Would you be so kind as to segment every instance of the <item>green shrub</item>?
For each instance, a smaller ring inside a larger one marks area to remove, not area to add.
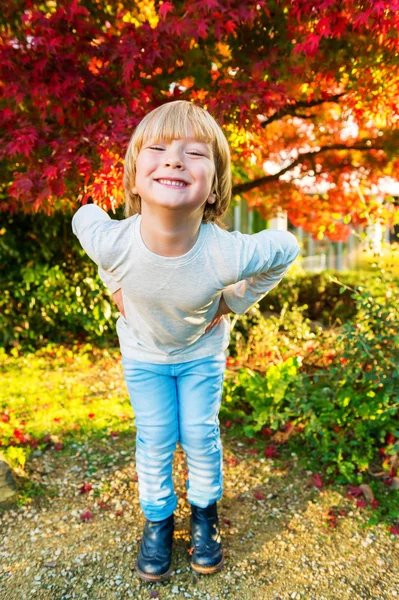
[[[327,473],[333,473],[343,481],[351,481],[355,475],[361,480],[373,461],[377,460],[387,437],[397,441],[391,443],[388,450],[392,455],[399,452],[399,333],[397,325],[399,321],[399,290],[389,277],[377,279],[374,297],[363,287],[350,290],[342,286],[341,292],[349,292],[355,304],[356,316],[326,337],[322,336],[322,344],[317,345],[318,334],[313,334],[313,350],[307,351],[309,331],[305,336],[302,351],[298,352],[298,340],[292,332],[288,335],[296,343],[295,354],[274,365],[270,364],[263,375],[247,367],[227,376],[225,382],[225,403],[222,408],[224,418],[235,419],[242,424],[245,434],[251,436],[265,426],[273,430],[288,424],[300,431],[301,438],[326,468]],[[278,343],[280,333],[276,330],[268,340],[270,347]],[[304,368],[313,364],[314,369]],[[306,319],[302,317],[306,331]],[[384,466],[389,467],[389,459]]]
[[[306,273],[302,271],[295,271],[285,278],[282,283],[269,293],[260,303],[260,311],[273,310],[277,312],[281,311],[287,302],[289,310],[296,305],[302,306],[307,305],[304,315],[312,320],[319,321],[325,325],[332,325],[345,322],[355,316],[357,309],[356,302],[349,289],[345,288],[340,294],[339,287],[333,279],[338,278],[343,284],[351,288],[357,285],[359,281],[373,293],[381,292],[383,285],[373,271],[353,271],[343,272],[325,271],[321,273]],[[394,281],[398,286],[399,280],[396,276]]]
[[[0,232],[0,264],[4,266],[0,273],[1,288],[0,305],[1,346],[7,349],[17,346],[24,350],[37,348],[49,341],[59,342],[72,341],[78,337],[103,343],[117,344],[114,321],[118,313],[98,275],[96,265],[87,257],[71,229],[71,215],[58,214],[50,219],[42,215],[5,215],[4,225]]]

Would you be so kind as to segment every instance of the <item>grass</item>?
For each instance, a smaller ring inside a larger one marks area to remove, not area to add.
[[[53,344],[49,344],[35,353],[19,354],[15,350],[12,355],[0,354],[0,366],[3,384],[0,391],[0,453],[23,479],[23,484],[18,501],[21,505],[33,498],[43,495],[43,488],[26,478],[24,466],[29,455],[50,450],[67,456],[78,455],[85,452],[88,473],[95,473],[97,469],[115,466],[113,455],[104,448],[110,442],[119,446],[123,454],[133,455],[135,442],[134,427],[134,418],[123,376],[119,349],[99,349],[88,344],[76,344],[70,347]],[[343,490],[332,476],[328,477],[320,471],[320,465],[305,446],[299,435],[295,435],[279,446],[276,460],[282,464],[290,465],[321,475],[324,486]],[[371,481],[371,486],[379,507],[363,507],[368,512],[369,526],[381,522],[392,523],[399,515],[397,504],[398,491],[384,485],[379,481]],[[262,456],[268,441],[259,435],[256,439],[249,440],[244,436],[240,425],[226,426],[221,417],[222,430],[227,440],[234,439],[247,448],[249,454]],[[46,494],[51,496],[51,490],[46,489]],[[90,447],[89,451],[84,451],[83,447]]]
[[[3,352],[0,356],[0,366],[3,383],[0,393],[0,450],[13,467],[23,468],[28,453],[53,445],[60,451],[64,446],[80,440],[100,439],[106,436],[115,436],[127,431],[131,432],[133,424],[133,414],[125,385],[123,381],[120,353],[118,349],[99,350],[88,344],[69,347],[50,344],[36,353],[7,355]]]

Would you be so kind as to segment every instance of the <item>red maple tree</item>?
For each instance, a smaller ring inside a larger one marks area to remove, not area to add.
[[[1,140],[0,211],[52,212],[72,210],[89,197],[107,209],[123,203],[122,186],[123,158],[135,124],[150,110],[167,101],[180,98],[196,101],[207,108],[221,123],[232,147],[234,194],[242,195],[267,218],[279,208],[287,210],[291,221],[316,235],[325,233],[332,239],[345,239],[349,223],[366,223],[369,219],[396,220],[393,204],[366,194],[385,176],[395,176],[398,170],[399,0],[198,0],[157,2],[152,0],[109,2],[97,0],[8,0],[0,17],[0,110]],[[325,187],[315,196],[315,185]]]

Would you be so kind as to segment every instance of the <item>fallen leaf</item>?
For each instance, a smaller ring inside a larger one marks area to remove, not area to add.
[[[323,486],[323,482],[321,477],[320,474],[314,474],[312,475],[313,485],[319,489],[321,489]]]
[[[271,444],[265,448],[264,453],[265,457],[268,458],[272,458],[278,456],[278,452],[276,447],[275,444]]]
[[[259,500],[263,500],[264,498],[263,494],[261,492],[257,491],[254,493],[254,497]]]
[[[273,430],[271,428],[265,427],[263,429],[262,427],[261,434],[265,437],[269,437],[273,434]]]
[[[79,489],[80,493],[82,494],[87,493],[92,490],[92,485],[88,483],[89,484],[83,484]]]
[[[80,514],[80,519],[84,521],[88,521],[93,519],[93,513],[89,510],[87,510]]]
[[[350,496],[354,497],[358,497],[363,495],[363,492],[361,488],[352,485],[348,485],[348,490],[347,495]]]

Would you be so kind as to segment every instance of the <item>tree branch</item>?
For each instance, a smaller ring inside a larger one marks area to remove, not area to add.
[[[272,175],[267,175],[252,181],[239,184],[233,186],[232,193],[233,195],[249,191],[263,185],[277,180],[284,174],[298,165],[304,162],[308,159],[327,151],[334,150],[353,150],[368,151],[373,149],[376,150],[381,150],[384,148],[377,146],[371,146],[371,140],[362,140],[352,146],[347,146],[344,144],[335,144],[331,146],[323,146],[317,151],[312,151],[300,154],[297,159],[296,159],[286,167],[280,170],[279,172]]]
[[[309,102],[305,101],[298,101],[294,104],[283,108],[272,115],[272,116],[261,123],[262,127],[265,127],[274,121],[279,120],[288,115],[295,116],[299,118],[311,118],[311,116],[306,116],[302,114],[297,114],[296,111],[299,108],[311,108],[322,104],[328,102],[338,102],[341,97],[348,93],[343,91],[342,93],[331,96],[329,98],[323,99],[314,100]]]

